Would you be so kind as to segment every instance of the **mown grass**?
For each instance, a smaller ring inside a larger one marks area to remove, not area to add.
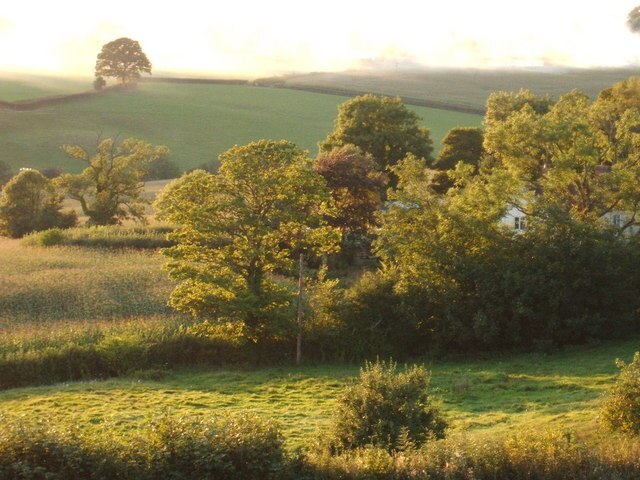
[[[0,393],[0,410],[28,418],[47,417],[63,423],[70,420],[86,427],[108,423],[123,436],[160,412],[167,410],[178,415],[207,416],[219,411],[250,412],[276,420],[281,424],[289,447],[298,447],[313,441],[318,430],[328,426],[336,401],[345,386],[358,372],[357,365],[286,366],[262,368],[228,368],[177,370],[163,374],[157,371],[138,371],[125,378],[81,383],[66,383],[53,386],[9,390]],[[635,339],[624,343],[572,349],[552,355],[528,354],[477,361],[446,361],[426,364],[433,372],[432,385],[437,396],[442,399],[444,411],[450,422],[451,431],[486,438],[506,435],[518,431],[540,431],[551,428],[573,431],[586,438],[598,437],[601,431],[597,418],[602,394],[613,382],[617,371],[614,365],[614,358],[630,359],[638,344]]]
[[[324,139],[333,126],[338,104],[344,101],[345,97],[297,91],[246,86],[174,84],[166,83],[141,83],[136,90],[109,92],[99,96],[51,106],[33,111],[19,112],[0,109],[0,142],[3,146],[3,159],[15,169],[22,167],[40,168],[57,165],[67,171],[78,172],[85,164],[67,158],[59,146],[66,143],[78,144],[91,148],[99,137],[115,136],[120,138],[139,137],[151,143],[167,145],[172,152],[171,159],[185,170],[216,159],[220,153],[237,144],[243,144],[263,138],[291,140],[314,155],[317,153],[317,142]],[[481,116],[411,106],[424,119],[423,124],[431,129],[437,153],[440,140],[449,129],[456,126],[475,126],[480,124]]]

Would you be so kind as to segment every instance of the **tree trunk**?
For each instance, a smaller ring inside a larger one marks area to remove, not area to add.
[[[299,259],[299,270],[298,293],[297,318],[298,331],[296,349],[296,363],[300,363],[302,359],[302,346],[303,324],[302,296],[303,294],[303,270],[304,254],[301,253]]]

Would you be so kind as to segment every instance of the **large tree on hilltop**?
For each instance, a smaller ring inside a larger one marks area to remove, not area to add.
[[[118,78],[122,84],[129,83],[138,79],[141,73],[146,73],[151,74],[151,64],[147,57],[142,50],[139,43],[129,38],[123,37],[110,42],[104,45],[97,57],[95,72],[95,77],[111,77]]]

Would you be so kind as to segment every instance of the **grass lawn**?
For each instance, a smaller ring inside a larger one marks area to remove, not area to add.
[[[313,440],[318,430],[328,425],[336,401],[345,385],[357,374],[359,367],[352,365],[296,366],[254,369],[219,369],[174,371],[156,380],[147,380],[144,372],[130,377],[100,382],[70,383],[0,392],[0,410],[13,416],[53,418],[63,423],[70,421],[90,428],[94,425],[106,425],[123,435],[143,422],[165,411],[177,414],[204,415],[219,414],[227,410],[250,411],[280,421],[289,446],[296,447]],[[599,435],[597,417],[601,395],[612,383],[617,370],[613,364],[616,357],[629,360],[638,346],[638,339],[630,341],[595,347],[572,348],[552,355],[524,354],[481,360],[441,361],[426,365],[433,372],[432,385],[437,396],[441,399],[452,430],[473,435],[500,435],[516,431],[543,431],[549,428],[568,429],[588,438]]]
[[[58,166],[67,171],[80,171],[84,164],[68,158],[59,148],[62,143],[80,144],[90,149],[99,137],[115,136],[119,138],[138,137],[154,144],[168,145],[172,153],[171,158],[184,170],[218,158],[219,154],[236,144],[240,145],[263,138],[290,140],[316,155],[318,141],[322,140],[332,128],[338,106],[346,97],[291,90],[229,85],[195,84],[143,83],[135,91],[115,91],[99,96],[25,112],[0,110],[0,144],[2,148],[1,159],[9,163],[13,168]],[[456,126],[478,126],[481,121],[481,116],[419,107],[411,107],[424,119],[423,124],[431,129],[436,154],[439,149],[439,142],[448,130]]]

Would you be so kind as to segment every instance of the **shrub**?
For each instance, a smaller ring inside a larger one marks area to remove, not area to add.
[[[616,360],[616,364],[621,370],[619,377],[616,383],[609,391],[602,408],[602,419],[606,426],[612,430],[634,435],[640,435],[640,352],[636,352],[631,363],[626,364],[620,360]]]
[[[35,170],[24,169],[4,186],[0,196],[0,234],[17,238],[33,231],[45,230],[54,227],[69,227],[75,224],[77,220],[75,212],[61,212],[63,197],[57,193],[50,180]]]
[[[446,424],[428,391],[430,375],[423,367],[415,365],[411,368],[397,373],[397,364],[377,361],[373,363],[367,362],[361,371],[358,383],[348,388],[339,400],[332,429],[329,435],[329,445],[334,450],[340,451],[371,445],[391,451],[401,449],[409,445],[419,445],[434,437],[439,438],[443,437]]]
[[[62,230],[58,228],[53,228],[34,234],[34,241],[37,245],[42,246],[48,246],[59,245],[64,242],[64,234]]]
[[[27,423],[0,416],[3,426],[0,432],[0,480],[33,479],[132,479],[141,480],[164,479],[216,479],[225,480],[259,478],[264,479],[279,478],[285,468],[283,442],[276,424],[246,415],[235,415],[204,420],[165,414],[150,425],[144,426],[131,442],[114,442],[107,429],[100,429],[92,436],[82,433],[80,428],[52,424],[46,421]]]

